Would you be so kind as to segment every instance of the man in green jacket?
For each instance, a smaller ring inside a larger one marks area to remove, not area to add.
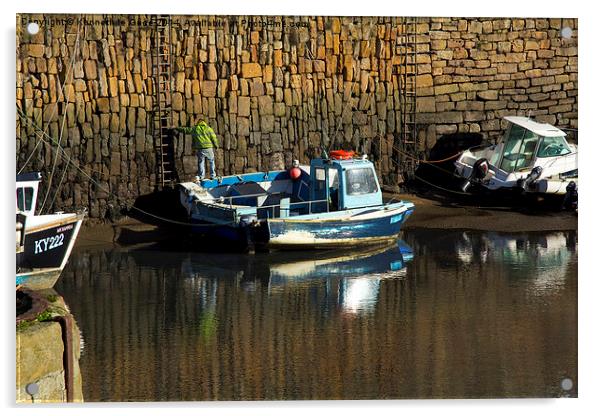
[[[204,121],[198,119],[196,125],[189,127],[180,127],[176,130],[182,132],[193,135],[193,147],[196,151],[198,159],[198,174],[197,181],[203,180],[205,177],[205,159],[209,159],[210,177],[212,179],[216,178],[215,165],[215,157],[213,149],[218,147],[218,139],[213,129]]]

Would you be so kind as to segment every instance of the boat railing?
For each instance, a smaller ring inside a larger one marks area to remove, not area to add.
[[[282,211],[285,210],[289,212],[295,208],[302,207],[306,205],[308,206],[308,211],[310,214],[313,213],[312,207],[314,204],[323,203],[326,205],[326,212],[330,212],[329,201],[328,199],[324,199],[320,200],[304,201],[291,203],[285,206],[281,204],[270,205],[258,207],[258,209],[264,209],[272,213],[271,214],[270,218],[278,218],[282,217]],[[281,210],[280,215],[276,216],[276,210],[277,208]]]
[[[232,208],[234,199],[251,198],[264,196],[268,196],[278,194],[278,192],[271,193],[265,192],[266,193],[246,194],[242,195],[224,196],[216,197],[214,198],[204,199],[205,201],[209,201],[221,203],[224,203],[231,206]]]
[[[309,214],[314,212],[313,208],[315,204],[326,204],[326,212],[330,212],[329,199],[319,199],[321,200],[302,201],[289,203],[285,205],[281,203],[272,205],[256,206],[256,208],[268,211],[271,213],[271,218],[277,218],[276,213],[277,208],[290,211],[294,209],[298,209],[307,206]],[[244,195],[224,196],[213,198],[203,201],[224,204],[228,206],[232,209],[236,205],[233,201],[237,199],[250,198],[275,195],[280,194],[280,192],[264,192],[266,193],[246,194]],[[285,200],[290,198],[281,198]]]

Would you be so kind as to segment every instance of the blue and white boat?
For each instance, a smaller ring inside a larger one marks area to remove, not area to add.
[[[180,183],[180,199],[187,212],[191,222],[197,224],[194,230],[219,239],[238,243],[248,247],[263,247],[281,249],[330,248],[390,242],[396,240],[401,227],[414,210],[414,204],[407,201],[392,201],[384,203],[374,166],[366,157],[355,158],[351,152],[334,151],[327,157],[313,159],[309,166],[299,166],[297,162],[288,170],[249,173],[204,181],[200,184],[190,182]]]

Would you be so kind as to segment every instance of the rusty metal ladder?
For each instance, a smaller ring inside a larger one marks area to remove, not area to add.
[[[397,145],[400,151],[397,152],[397,168],[402,177],[404,182],[412,178],[417,167],[418,153],[418,142],[416,120],[416,99],[417,93],[416,88],[417,66],[417,18],[413,17],[402,17],[401,32],[397,40],[397,51],[401,57],[401,61],[399,79],[399,84],[401,111],[400,135],[397,141]]]
[[[156,185],[162,188],[173,184],[178,180],[175,169],[173,136],[170,129],[172,122],[171,93],[172,66],[171,59],[171,17],[167,15],[152,15],[152,27],[154,27],[153,68],[153,74],[155,91],[153,105],[153,134],[155,150],[157,155],[158,177]]]

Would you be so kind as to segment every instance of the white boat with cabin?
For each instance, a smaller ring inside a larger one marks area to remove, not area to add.
[[[507,189],[518,189],[527,193],[565,196],[567,192],[576,194],[578,179],[577,154],[577,146],[568,142],[564,131],[547,123],[539,123],[527,117],[508,116],[504,118],[509,124],[501,141],[495,145],[463,152],[455,162],[455,174],[467,180],[462,188],[465,192],[469,186],[480,186],[492,191]]]

